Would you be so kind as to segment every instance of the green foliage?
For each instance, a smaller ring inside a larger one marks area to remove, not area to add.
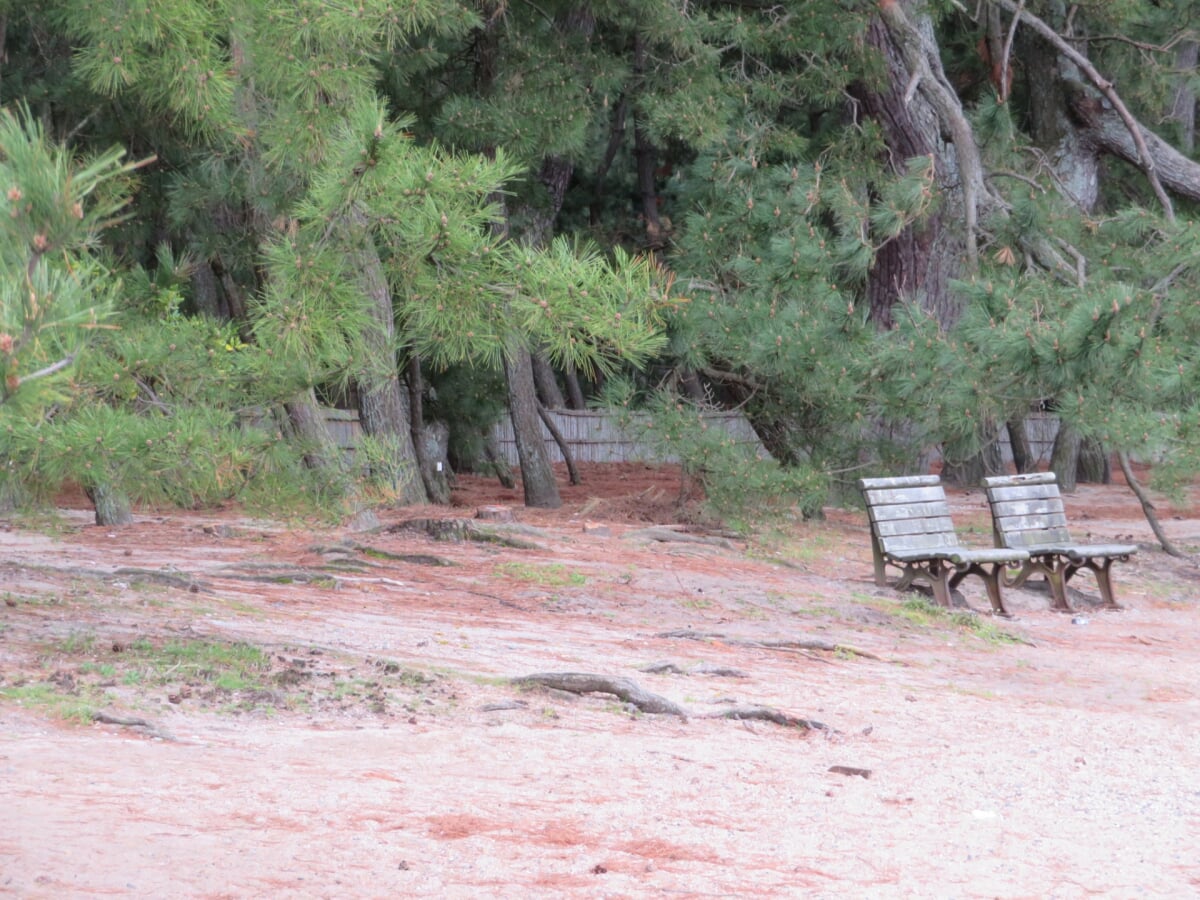
[[[0,237],[0,380],[0,426],[10,417],[36,415],[45,405],[63,400],[70,392],[69,377],[81,350],[108,314],[118,283],[91,252],[102,230],[116,220],[126,203],[124,176],[134,167],[120,163],[124,152],[114,149],[91,160],[77,160],[66,149],[52,145],[27,109],[0,110],[0,177],[8,210]]]

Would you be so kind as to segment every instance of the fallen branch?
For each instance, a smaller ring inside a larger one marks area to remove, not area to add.
[[[611,694],[647,713],[675,715],[685,719],[690,715],[682,707],[663,697],[644,690],[635,682],[627,678],[585,673],[538,673],[511,679],[514,685],[526,687],[539,686],[577,694],[598,693]]]
[[[721,633],[701,632],[684,629],[656,634],[658,638],[678,638],[702,641],[718,641],[736,646],[775,650],[804,650],[837,653],[845,653],[877,661],[883,661],[881,657],[847,644],[835,643],[817,639],[804,638],[800,639],[795,638],[764,641],[734,638]]]

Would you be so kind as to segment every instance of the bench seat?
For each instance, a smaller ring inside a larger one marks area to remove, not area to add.
[[[897,590],[907,590],[914,582],[923,581],[930,585],[937,603],[945,607],[951,606],[951,592],[967,575],[977,575],[984,580],[994,614],[1008,616],[1001,593],[1001,576],[1005,569],[1029,561],[1027,551],[1008,548],[971,548],[960,543],[954,528],[944,490],[937,475],[860,479],[859,485],[866,502],[870,522],[875,583],[887,587],[886,567],[890,565],[900,570],[900,577],[895,586]]]
[[[1018,587],[1035,574],[1043,574],[1050,588],[1053,609],[1066,612],[1072,611],[1066,597],[1066,583],[1082,569],[1094,572],[1103,604],[1109,608],[1120,609],[1114,596],[1110,571],[1113,562],[1127,560],[1138,551],[1137,545],[1110,543],[1085,544],[1072,541],[1068,530],[1065,509],[1054,473],[1048,472],[984,478],[992,516],[994,539],[996,546],[1024,549],[1030,557],[1017,574],[1005,582],[1009,587]]]

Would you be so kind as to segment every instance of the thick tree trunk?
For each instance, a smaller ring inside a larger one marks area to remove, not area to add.
[[[86,489],[86,493],[93,503],[95,515],[95,523],[100,526],[117,526],[131,524],[133,519],[129,498],[109,483],[101,483]]]
[[[882,90],[860,84],[852,92],[862,115],[879,123],[888,146],[888,158],[893,171],[901,172],[912,158],[933,158],[938,186],[949,198],[942,208],[916,227],[909,227],[879,248],[869,275],[867,293],[871,319],[886,329],[893,324],[893,306],[904,299],[913,300],[948,326],[958,319],[959,309],[947,287],[951,278],[957,275],[963,255],[962,229],[947,229],[944,216],[961,209],[961,191],[957,188],[958,166],[952,149],[943,137],[945,130],[936,109],[918,92],[911,97],[906,89],[914,80],[901,48],[880,17],[874,19],[867,30],[867,41],[880,52],[890,71]]]
[[[534,508],[559,508],[562,504],[552,465],[541,434],[541,426],[529,352],[524,347],[511,347],[504,359],[504,367],[508,390],[508,400],[522,476],[525,505]]]
[[[1034,462],[1029,441],[1024,419],[1020,417],[1015,417],[1007,422],[1005,426],[1008,434],[1015,469],[1018,474],[1029,472]]]
[[[1101,441],[1095,438],[1087,438],[1081,442],[1078,465],[1078,480],[1085,483],[1110,484],[1112,479],[1111,463],[1107,449]]]
[[[1082,438],[1080,432],[1064,420],[1060,425],[1055,441],[1050,462],[1050,469],[1055,473],[1059,487],[1065,493],[1074,493],[1077,487],[1079,454]]]

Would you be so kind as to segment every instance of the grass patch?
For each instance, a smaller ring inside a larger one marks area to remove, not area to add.
[[[902,602],[895,610],[899,616],[916,625],[924,627],[946,627],[971,634],[989,644],[1010,644],[1027,643],[1023,639],[996,626],[994,622],[971,612],[944,608],[925,598],[912,598]]]
[[[517,580],[553,587],[582,586],[587,583],[587,577],[581,573],[573,571],[558,563],[538,565],[520,562],[506,562],[497,566],[495,571],[499,575]]]
[[[88,695],[76,695],[62,690],[54,684],[45,682],[0,688],[0,699],[27,708],[38,710],[54,718],[84,724],[92,723],[97,704],[93,701],[99,698]]]

